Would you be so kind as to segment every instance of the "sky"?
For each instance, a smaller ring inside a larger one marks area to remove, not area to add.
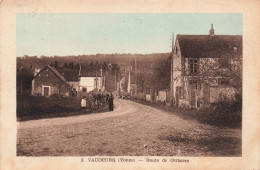
[[[62,56],[73,55],[96,54],[127,53],[149,54],[150,53],[165,53],[171,51],[172,33],[174,33],[175,39],[177,34],[208,34],[212,23],[214,26],[215,34],[224,35],[243,35],[242,14],[235,13],[221,14],[220,13],[212,14],[172,13],[84,13],[74,14],[62,13],[20,13],[16,15],[16,56],[22,56],[26,55],[33,56]]]

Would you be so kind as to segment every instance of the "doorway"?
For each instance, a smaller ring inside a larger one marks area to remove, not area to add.
[[[191,89],[190,93],[191,99],[190,97],[190,102],[191,106],[196,107],[196,91],[193,89]]]
[[[43,91],[42,95],[45,96],[50,96],[50,86],[43,86]]]

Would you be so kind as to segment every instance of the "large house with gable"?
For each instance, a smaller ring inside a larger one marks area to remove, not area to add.
[[[242,35],[215,35],[214,31],[212,24],[208,35],[177,35],[176,38],[173,50],[171,64],[171,100],[174,105],[185,105],[193,107],[199,107],[213,103],[219,100],[224,96],[230,99],[234,98],[234,96],[242,87],[242,46]]]

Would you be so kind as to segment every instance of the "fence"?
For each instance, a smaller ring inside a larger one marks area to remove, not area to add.
[[[134,99],[143,100],[154,102],[163,102],[170,103],[170,92],[169,90],[165,90],[152,89],[150,90],[148,91],[150,92],[143,93],[145,92],[141,93],[133,93],[132,96]]]

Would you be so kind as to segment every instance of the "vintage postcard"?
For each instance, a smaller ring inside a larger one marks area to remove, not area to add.
[[[260,36],[259,23],[260,2],[251,0],[251,4],[240,1],[225,2],[219,1],[200,1],[189,4],[176,1],[160,2],[146,1],[133,4],[120,2],[114,7],[110,3],[86,1],[55,3],[47,1],[21,2],[11,2],[4,1],[1,5],[1,152],[1,169],[152,169],[260,169],[259,124],[259,41]]]

